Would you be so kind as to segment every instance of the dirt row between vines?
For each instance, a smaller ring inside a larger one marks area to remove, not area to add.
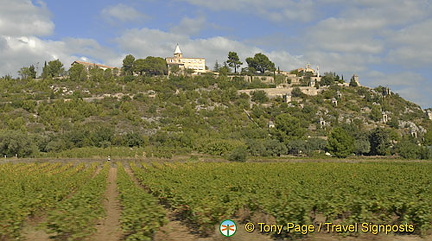
[[[117,167],[111,166],[108,176],[108,182],[107,189],[105,193],[105,199],[103,203],[104,208],[106,211],[106,216],[97,226],[97,230],[96,234],[92,236],[89,240],[100,241],[114,241],[121,240],[122,236],[121,226],[120,225],[121,207],[118,198],[119,193],[118,193],[116,181],[117,175]]]

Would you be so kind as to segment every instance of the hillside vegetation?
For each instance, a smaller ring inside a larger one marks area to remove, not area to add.
[[[281,98],[269,99],[263,92],[253,92],[250,96],[237,90],[258,87],[275,87],[262,83],[256,82],[248,83],[242,78],[231,80],[227,77],[208,75],[190,77],[180,76],[116,76],[107,71],[95,70],[86,78],[81,79],[68,75],[58,78],[32,79],[15,79],[7,76],[0,79],[0,120],[0,152],[3,156],[36,157],[139,156],[170,158],[172,155],[200,153],[226,157],[231,160],[243,161],[248,156],[270,156],[293,155],[325,156],[326,151],[338,157],[346,157],[350,155],[393,155],[416,159],[426,159],[431,157],[432,134],[432,123],[419,106],[403,99],[397,94],[388,95],[385,88],[347,87],[332,81],[318,96],[309,96],[293,91],[292,101],[288,104]],[[388,120],[383,122],[383,113],[387,115]]]

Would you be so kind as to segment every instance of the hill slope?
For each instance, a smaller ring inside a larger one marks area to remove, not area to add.
[[[389,94],[385,88],[349,87],[331,84],[314,97],[294,92],[291,102],[287,103],[280,97],[270,99],[258,90],[250,96],[238,90],[255,87],[270,87],[265,84],[249,83],[243,81],[211,76],[183,77],[127,77],[116,77],[108,80],[75,82],[67,78],[54,80],[32,80],[0,79],[0,86],[3,90],[0,99],[0,151],[3,156],[89,156],[94,155],[145,156],[169,157],[174,154],[201,153],[230,156],[235,159],[236,154],[258,156],[276,156],[288,154],[324,155],[325,151],[334,150],[328,146],[327,139],[336,127],[341,128],[354,139],[350,152],[360,154],[386,155],[397,154],[410,158],[429,158],[428,146],[432,145],[432,123],[418,105],[407,101],[396,94]]]

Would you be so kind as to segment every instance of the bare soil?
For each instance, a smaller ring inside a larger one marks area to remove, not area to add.
[[[107,189],[105,193],[105,199],[103,204],[106,211],[106,218],[102,220],[97,225],[97,233],[87,240],[98,241],[116,241],[121,239],[122,235],[120,223],[121,209],[120,204],[117,198],[119,194],[118,194],[116,182],[117,172],[117,167],[111,167],[109,171],[108,178],[108,182]]]
[[[40,241],[46,241],[53,240],[49,238],[50,234],[47,233],[43,230],[39,228],[38,229],[38,225],[44,221],[46,217],[42,216],[35,216],[30,218],[25,222],[22,230],[21,233],[23,240]]]

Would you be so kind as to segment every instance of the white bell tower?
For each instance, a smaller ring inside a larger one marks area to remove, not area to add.
[[[183,57],[182,54],[181,50],[178,43],[177,43],[174,53],[174,57],[178,58],[182,58]]]

